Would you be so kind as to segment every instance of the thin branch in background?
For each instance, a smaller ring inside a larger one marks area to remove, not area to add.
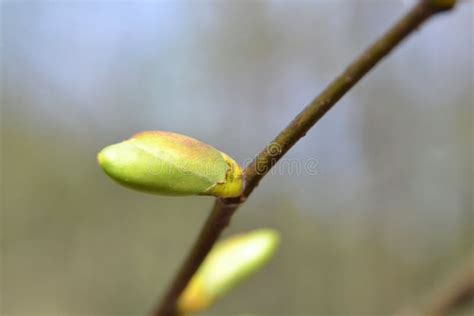
[[[471,260],[460,272],[456,273],[453,278],[449,280],[448,284],[437,291],[425,309],[426,311],[425,315],[436,316],[442,316],[447,315],[451,312],[459,309],[474,301],[474,260]]]
[[[471,303],[474,303],[474,255],[458,270],[453,273],[440,287],[436,288],[419,308],[410,307],[405,309],[400,312],[395,314],[395,316],[444,316],[461,309]]]
[[[279,160],[328,110],[366,74],[396,46],[411,33],[418,29],[421,24],[437,13],[450,9],[454,6],[455,0],[423,0],[416,5],[352,63],[347,67],[345,71],[327,86],[265,149],[261,151],[248,167],[244,171],[246,186],[241,196],[237,198],[223,199],[216,199],[214,206],[209,216],[191,250],[163,298],[159,307],[154,311],[153,316],[177,316],[176,304],[179,297],[219,237],[221,233],[229,223],[232,216],[238,207],[242,205],[256,187],[260,181]]]

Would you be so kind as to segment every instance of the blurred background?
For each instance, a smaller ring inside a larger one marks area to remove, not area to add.
[[[307,104],[336,76],[348,63],[411,6],[412,1],[345,1],[244,1],[240,2],[182,1],[3,1],[1,5],[1,61],[2,259],[2,315],[143,315],[150,311],[170,281],[207,216],[213,201],[210,197],[162,197],[143,194],[120,187],[105,176],[95,160],[98,150],[144,130],[174,131],[200,139],[231,155],[242,164],[252,158]],[[464,1],[451,13],[430,20],[343,98],[285,157],[291,162],[317,161],[317,172],[298,172],[280,167],[266,177],[247,203],[238,211],[225,235],[269,226],[282,232],[281,250],[267,267],[201,315],[389,315],[418,304],[473,253],[473,137],[474,5]],[[467,316],[473,309],[458,313]]]

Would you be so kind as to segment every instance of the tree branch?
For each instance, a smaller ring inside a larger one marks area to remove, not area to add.
[[[419,308],[408,307],[395,314],[395,316],[445,316],[473,302],[474,302],[474,256],[472,256],[459,270],[449,277],[449,279],[427,297]]]
[[[431,299],[431,301],[425,308],[426,312],[422,315],[439,316],[447,315],[451,312],[463,307],[463,306],[467,305],[474,300],[474,262],[472,259],[468,264],[455,274],[445,287],[440,289],[439,292],[435,293]]]
[[[177,315],[176,305],[178,298],[213,246],[237,209],[247,198],[257,186],[259,182],[287,151],[348,91],[367,73],[409,34],[416,30],[422,23],[435,14],[452,8],[455,2],[454,0],[422,0],[415,6],[372,45],[364,52],[339,76],[297,116],[252,162],[244,171],[246,185],[242,194],[239,198],[223,199],[216,199],[213,209],[198,237],[158,308],[154,311],[153,316],[173,316]]]

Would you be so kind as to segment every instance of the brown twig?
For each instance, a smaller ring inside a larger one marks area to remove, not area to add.
[[[446,316],[468,304],[474,302],[474,255],[461,267],[450,276],[447,282],[443,282],[441,286],[431,293],[429,295],[419,307],[415,307],[411,306],[402,310],[395,314],[395,316]]]
[[[474,301],[474,260],[470,260],[468,264],[459,272],[457,272],[447,284],[437,292],[433,296],[428,304],[424,309],[423,315],[436,316],[444,316]]]
[[[153,316],[177,316],[176,304],[180,295],[211,249],[230,220],[235,211],[247,198],[266,174],[291,147],[348,91],[367,73],[409,34],[416,30],[422,23],[435,14],[452,8],[455,0],[422,0],[415,6],[351,64],[344,72],[333,81],[274,139],[272,143],[261,152],[244,171],[246,183],[244,191],[240,197],[229,199],[216,199],[213,209],[192,248],[165,295],[159,307],[154,311]]]

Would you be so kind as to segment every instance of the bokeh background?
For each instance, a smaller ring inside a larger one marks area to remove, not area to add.
[[[144,130],[167,130],[189,135],[211,144],[244,163],[266,145],[327,83],[413,3],[409,1],[345,1],[229,1],[153,1],[2,1],[1,8],[2,216],[1,273],[2,315],[142,315],[150,311],[174,274],[207,216],[213,199],[209,197],[172,198],[146,195],[120,187],[105,176],[96,163],[96,154],[101,148]],[[238,211],[225,235],[267,226],[282,232],[281,249],[269,266],[201,315],[389,315],[418,304],[473,252],[473,136],[474,6],[465,0],[451,13],[434,18],[399,47],[333,108],[285,157],[294,162],[317,160],[317,174],[280,168],[265,178],[246,204]]]

